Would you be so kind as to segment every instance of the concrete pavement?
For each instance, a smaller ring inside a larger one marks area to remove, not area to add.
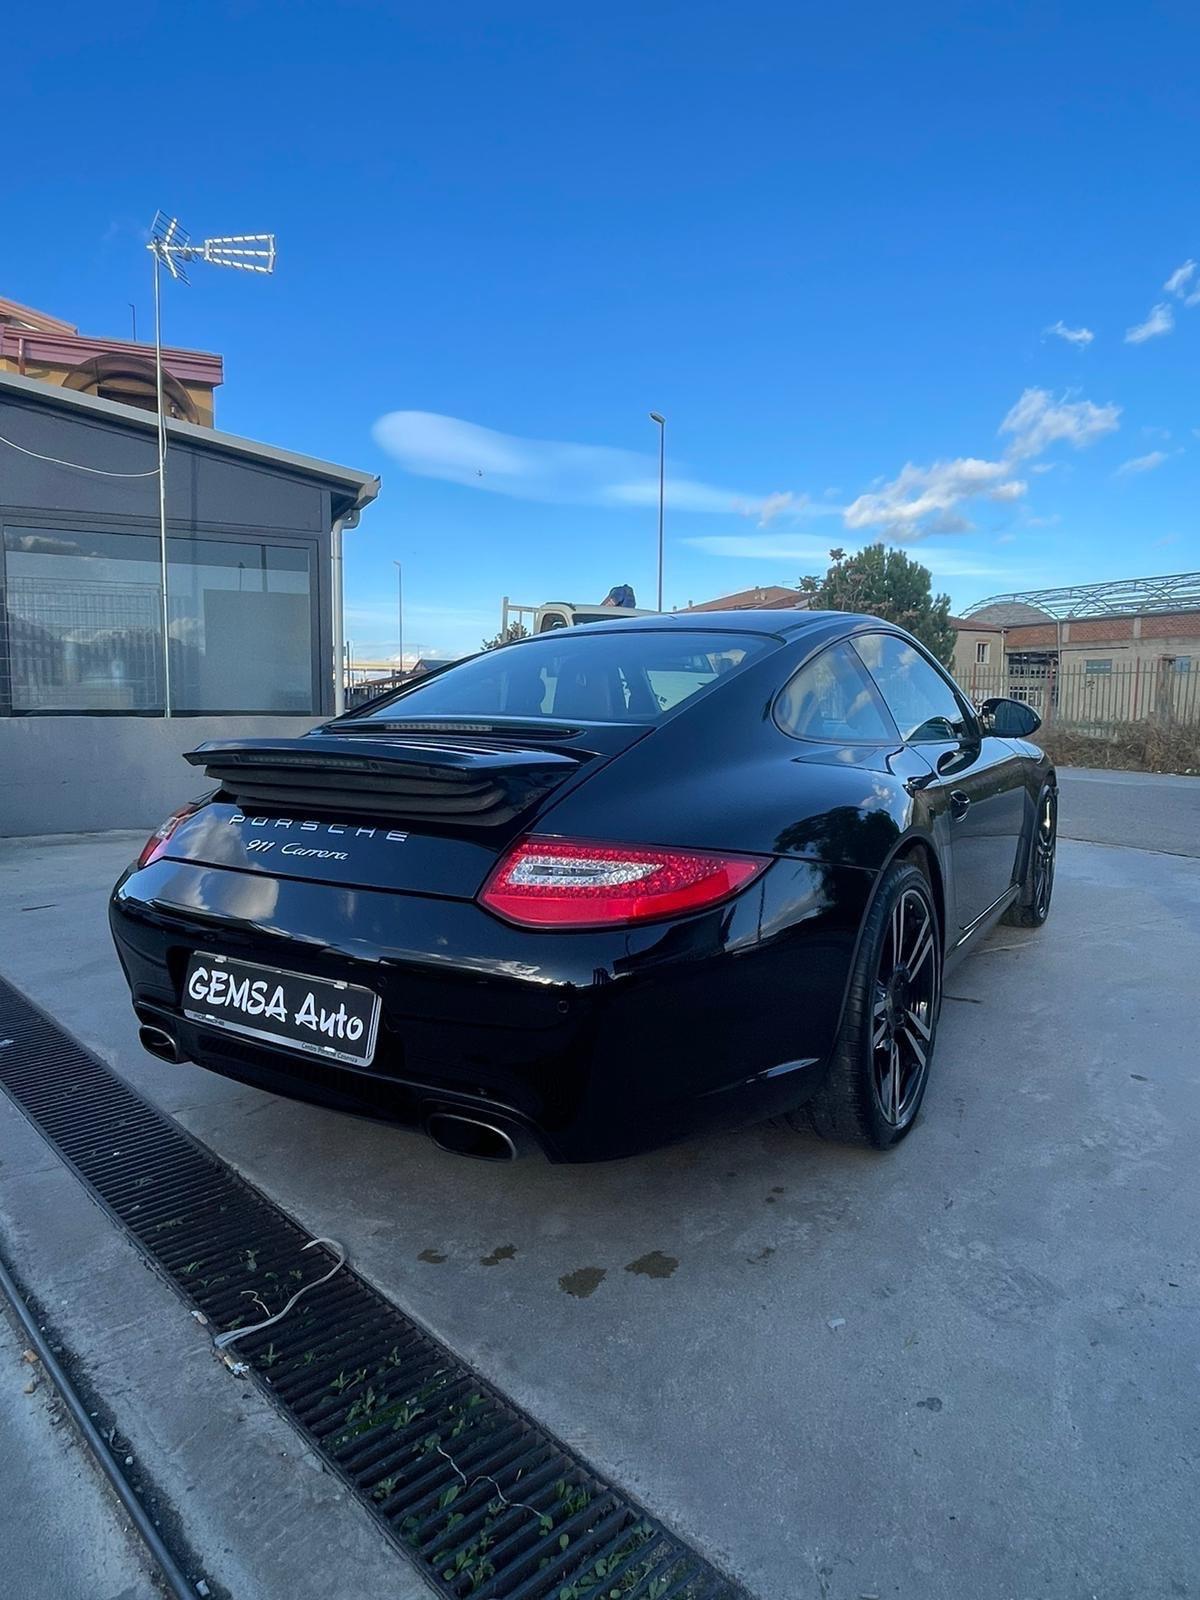
[[[311,1228],[343,1239],[360,1270],[767,1600],[852,1600],[865,1594],[912,1600],[1057,1600],[1190,1594],[1200,1567],[1193,1487],[1200,1420],[1200,1198],[1194,1178],[1200,1107],[1188,989],[1200,967],[1200,863],[1147,849],[1064,842],[1053,916],[1043,932],[1002,929],[951,979],[936,1067],[919,1128],[896,1153],[880,1157],[762,1128],[600,1168],[482,1167],[442,1155],[418,1137],[283,1101],[142,1055],[102,921],[105,891],[136,841],[107,838],[0,844],[0,969]],[[1194,843],[1200,794],[1154,778],[1099,787],[1089,775],[1063,774],[1062,831],[1088,828],[1113,844]],[[19,1219],[20,1188],[9,1192],[7,1228]]]
[[[0,1431],[5,1447],[0,1452],[0,1526],[3,1530],[4,1592],[18,1600],[153,1600],[162,1594],[149,1575],[136,1534],[124,1528],[121,1508],[102,1484],[85,1449],[39,1368],[24,1362],[21,1332],[0,1302]]]
[[[1200,778],[1178,775],[1152,775],[1097,769],[1069,768],[1059,773],[1061,793],[1060,828],[1066,838],[1144,848],[1162,852],[1200,857]]]

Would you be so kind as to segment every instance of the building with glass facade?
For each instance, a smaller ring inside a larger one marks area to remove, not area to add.
[[[291,733],[336,710],[335,654],[339,646],[341,536],[378,492],[378,478],[179,420],[168,421],[167,504],[167,625],[164,651],[155,415],[141,408],[0,371],[0,834],[21,832],[41,791],[53,795],[69,772],[72,748],[97,740],[96,722],[108,725],[108,742],[155,795],[187,777],[176,756],[201,738],[235,734],[275,718]],[[132,796],[66,826],[140,826],[147,808]],[[170,761],[170,776],[160,782],[151,775],[159,761]],[[168,663],[171,705],[164,715]]]

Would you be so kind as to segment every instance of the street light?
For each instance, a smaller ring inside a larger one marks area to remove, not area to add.
[[[657,595],[657,608],[660,613],[663,608],[664,513],[665,465],[665,416],[652,410],[649,414],[649,419],[658,425],[660,436],[659,461],[658,536]]]
[[[398,628],[399,658],[399,673],[403,677],[404,669],[403,615],[402,563],[394,558],[393,563],[397,571],[397,606]]]
[[[174,280],[189,283],[184,264],[199,259],[211,264],[266,275],[274,272],[276,253],[274,234],[262,234],[208,238],[195,245],[177,221],[160,210],[156,213],[147,247],[152,254],[154,282],[155,362],[157,408],[161,619],[163,647],[164,718],[171,717],[171,697],[169,640],[167,519],[165,474],[167,441],[164,407],[161,326],[161,269],[165,267]]]

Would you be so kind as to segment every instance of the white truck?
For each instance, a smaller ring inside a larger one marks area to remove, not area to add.
[[[610,605],[549,601],[536,606],[513,603],[506,595],[502,603],[502,637],[506,636],[511,625],[518,622],[525,626],[530,634],[539,634],[561,628],[614,620],[635,616],[656,615],[653,610]]]

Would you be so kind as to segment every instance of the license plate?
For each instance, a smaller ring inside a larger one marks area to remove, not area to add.
[[[370,1066],[375,1050],[381,999],[365,988],[197,951],[190,959],[184,985],[184,1015],[192,1020],[317,1056],[359,1066]]]

